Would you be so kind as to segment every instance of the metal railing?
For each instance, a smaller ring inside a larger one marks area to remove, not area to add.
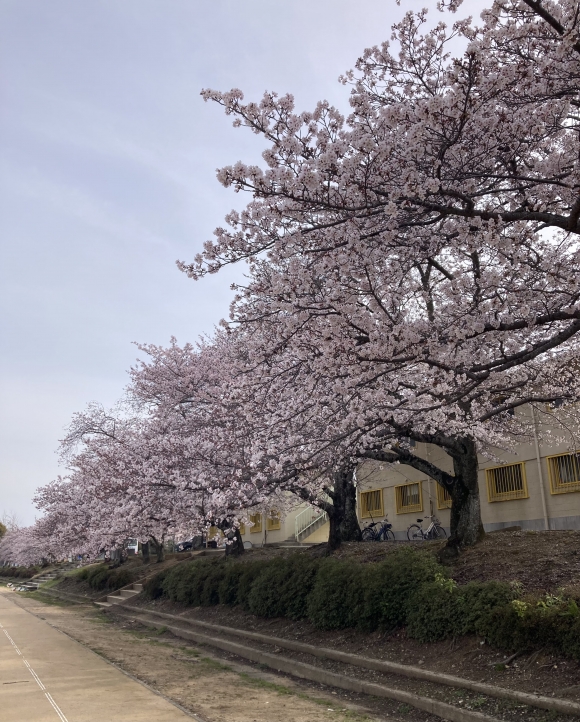
[[[321,526],[323,522],[327,521],[328,517],[327,513],[310,505],[297,515],[295,519],[295,538],[298,542],[301,536],[311,527],[317,526],[315,527]],[[312,531],[316,531],[313,527]]]

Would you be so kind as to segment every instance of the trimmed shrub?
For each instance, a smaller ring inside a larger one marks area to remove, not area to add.
[[[118,569],[111,572],[107,579],[107,588],[111,590],[117,590],[132,583],[134,576],[128,569]]]
[[[87,577],[87,581],[90,587],[97,590],[101,590],[106,587],[109,575],[109,571],[106,565],[101,565],[90,570]]]
[[[219,591],[220,585],[225,576],[225,566],[223,562],[223,563],[211,565],[205,578],[200,595],[200,606],[211,606],[219,604]]]
[[[163,582],[166,575],[166,571],[161,571],[156,574],[145,581],[143,585],[143,593],[150,599],[157,599],[163,595]]]
[[[548,595],[542,599],[530,598],[515,600],[492,611],[489,616],[484,631],[486,639],[494,646],[510,650],[541,648],[548,647],[560,650],[572,657],[580,660],[580,611],[575,600],[560,598]]]
[[[249,598],[252,587],[254,583],[257,579],[265,570],[266,563],[257,561],[248,563],[240,563],[242,570],[239,579],[237,589],[237,604],[247,611],[249,610]]]
[[[432,555],[427,552],[410,548],[402,548],[388,555],[384,561],[374,564],[368,564],[363,567],[362,583],[364,590],[364,601],[356,626],[367,631],[377,629],[390,630],[403,626],[407,623],[410,608],[417,592],[424,583],[433,581],[442,569]]]
[[[71,578],[78,582],[86,581],[91,588],[97,590],[116,590],[131,583],[133,579],[133,575],[128,569],[117,568],[111,569],[104,563],[99,565],[81,569],[79,572],[74,574]]]
[[[219,586],[219,603],[231,606],[238,604],[238,590],[241,577],[245,572],[248,565],[235,562],[226,564],[225,572]]]
[[[301,619],[307,616],[307,599],[313,587],[318,569],[319,563],[303,555],[295,555],[286,559],[280,558],[270,561],[253,583],[248,598],[248,605],[249,611],[258,616],[267,617],[287,617],[291,619]]]
[[[284,601],[284,616],[294,620],[306,618],[308,614],[308,599],[314,587],[320,565],[320,560],[310,558],[304,555],[296,555],[289,558],[287,562],[287,576],[282,582],[280,589],[280,594]]]
[[[144,584],[145,593],[153,599],[163,595],[174,601],[193,606],[206,606],[219,604],[238,605],[260,617],[285,617],[296,620],[307,618],[319,629],[328,630],[355,627],[366,630],[382,629],[389,630],[406,626],[409,636],[425,643],[468,634],[483,635],[491,645],[508,650],[552,647],[580,660],[580,608],[572,596],[515,599],[515,591],[507,584],[493,581],[459,586],[446,575],[429,552],[411,548],[403,548],[389,554],[383,562],[366,564],[332,558],[317,560],[303,553],[267,561],[209,560],[187,562],[157,574]],[[121,569],[109,570],[104,564],[86,571],[86,579],[94,588],[117,588],[130,582],[130,572]]]
[[[459,589],[464,600],[463,609],[463,628],[457,632],[463,634],[475,634],[486,636],[485,630],[489,628],[494,611],[511,603],[515,596],[514,590],[507,583],[491,581],[481,583],[471,582]]]
[[[87,567],[82,567],[81,569],[76,572],[72,575],[70,576],[76,581],[87,581],[88,579],[89,573],[91,570]]]
[[[40,572],[40,568],[35,566],[29,567],[16,566],[16,567],[6,565],[7,566],[0,567],[0,576],[10,578],[29,579]]]
[[[451,580],[439,575],[435,581],[424,584],[416,591],[408,610],[408,620],[407,633],[412,637],[422,642],[432,642],[459,635],[465,623],[464,600],[455,583]]]
[[[308,617],[315,626],[324,630],[338,629],[356,626],[363,609],[364,593],[362,582],[364,577],[361,565],[351,561],[343,561],[330,558],[323,560],[320,564],[312,590],[309,595],[307,605]]]
[[[223,567],[224,562],[215,563],[210,561],[194,562],[179,564],[168,571],[163,583],[163,592],[174,602],[179,602],[195,607],[202,605],[219,604],[219,585],[224,575],[223,570],[220,574],[216,569]],[[207,578],[211,577],[206,590],[205,586]]]

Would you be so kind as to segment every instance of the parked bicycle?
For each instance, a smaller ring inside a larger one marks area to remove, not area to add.
[[[373,522],[367,525],[362,531],[362,541],[395,541],[395,536],[392,530],[392,524],[386,519],[382,522]]]
[[[428,519],[431,519],[431,523],[425,531],[422,526],[423,519],[417,519],[418,524],[412,524],[408,527],[407,536],[410,541],[430,540],[437,539],[443,539],[448,536],[435,515],[428,517]]]

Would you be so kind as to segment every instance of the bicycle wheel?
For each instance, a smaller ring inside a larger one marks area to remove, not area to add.
[[[391,529],[388,529],[384,530],[381,536],[381,541],[395,541],[395,537],[394,533]]]
[[[420,526],[413,524],[408,527],[407,536],[410,541],[418,541],[423,540],[423,532]]]
[[[448,536],[447,535],[443,527],[439,526],[440,525],[435,525],[433,529],[432,528],[431,537],[433,539],[444,539]]]
[[[371,528],[368,527],[362,530],[362,541],[375,541],[376,539],[376,532]]]

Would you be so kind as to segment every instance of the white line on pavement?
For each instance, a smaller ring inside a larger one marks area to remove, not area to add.
[[[1,628],[15,650],[21,658],[40,688],[44,692],[47,699],[59,717],[62,722],[68,722],[67,718],[52,697],[36,673],[25,658],[23,657],[21,652],[3,625],[0,622],[0,627]]]
[[[68,722],[67,718],[64,715],[49,693],[45,691],[45,695],[59,716],[61,720],[61,722]]]
[[[23,658],[23,661],[31,673],[33,677],[39,686],[43,691],[46,689],[45,687],[35,672],[27,661],[27,660]]]

